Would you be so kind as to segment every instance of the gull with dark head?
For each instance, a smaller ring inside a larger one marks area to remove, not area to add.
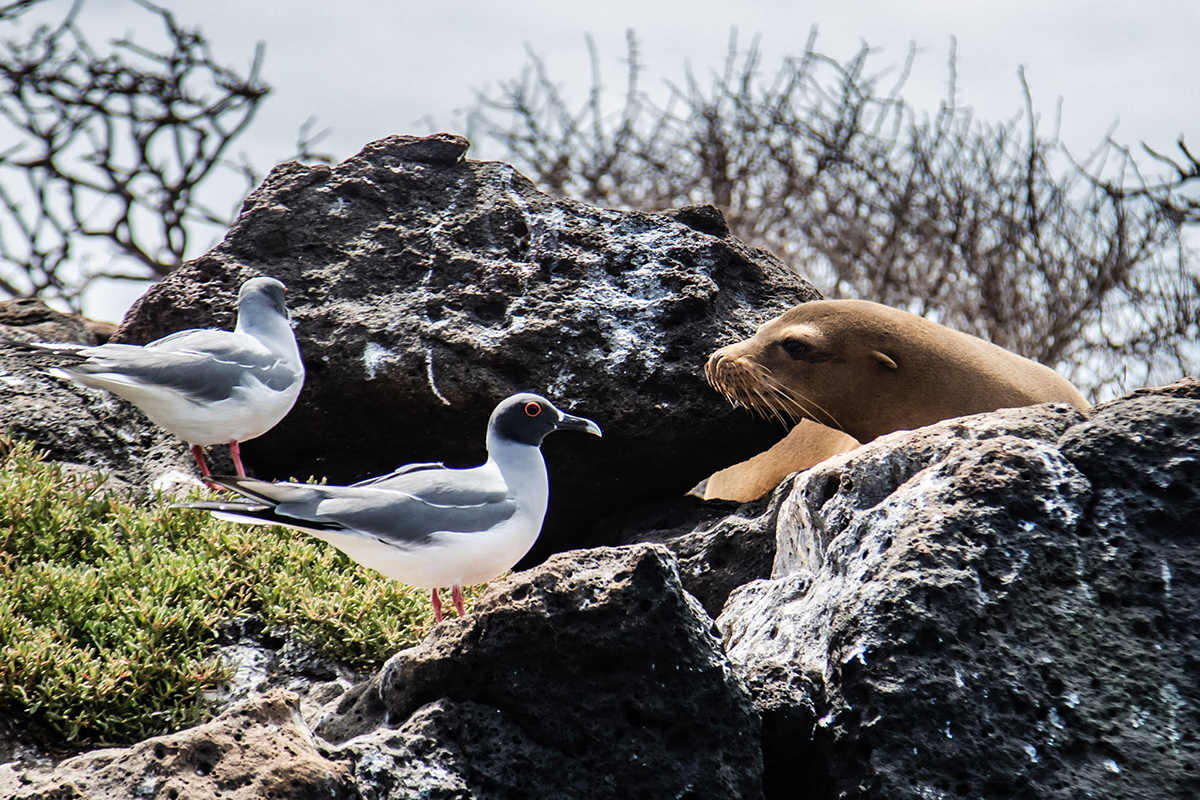
[[[601,429],[591,420],[566,414],[537,394],[521,393],[501,401],[490,417],[486,439],[488,458],[483,465],[465,469],[446,468],[442,463],[411,463],[391,473],[347,486],[265,482],[243,478],[213,478],[214,482],[243,496],[242,501],[189,503],[176,506],[208,510],[216,517],[241,523],[278,525],[300,530],[339,548],[354,560],[402,583],[430,590],[436,619],[443,619],[438,589],[451,586],[453,602],[460,616],[464,614],[462,586],[488,582],[512,568],[531,548],[541,531],[548,504],[549,488],[547,472],[540,446],[546,435],[557,430],[577,430],[601,436]]]
[[[291,410],[303,386],[305,373],[285,303],[285,286],[275,278],[257,277],[242,283],[237,302],[238,314],[235,330],[199,329],[183,330],[143,346],[111,343],[93,347],[55,343],[19,345],[24,350],[53,358],[53,371],[86,386],[107,390],[138,406],[155,423],[188,443],[204,478],[210,475],[201,447],[228,443],[238,476],[245,476],[238,443],[266,434]]]

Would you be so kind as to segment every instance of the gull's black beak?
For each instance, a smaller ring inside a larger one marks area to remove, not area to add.
[[[600,427],[594,422],[588,419],[575,416],[560,412],[560,418],[556,425],[556,429],[577,430],[587,432],[602,437],[602,433]]]

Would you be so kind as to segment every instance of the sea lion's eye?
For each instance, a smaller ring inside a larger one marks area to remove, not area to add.
[[[536,402],[531,401],[526,404],[524,408],[525,413],[530,417],[538,417],[542,412],[542,407]]]
[[[787,339],[782,342],[782,346],[789,356],[798,360],[803,358],[811,352],[812,348],[810,345],[798,339]]]

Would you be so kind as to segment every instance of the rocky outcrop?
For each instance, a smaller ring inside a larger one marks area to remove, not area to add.
[[[112,800],[116,798],[169,798],[173,800],[198,800],[218,797],[227,800],[306,800],[310,798],[349,799],[360,797],[347,767],[324,757],[300,715],[295,694],[280,690],[244,704],[205,724],[176,734],[149,739],[133,747],[100,750],[65,761],[49,774],[19,774],[0,766],[0,796],[17,800],[56,800],[73,797],[82,800]]]
[[[206,725],[124,749],[103,750],[67,761],[48,774],[0,772],[0,795],[29,800],[63,797],[284,798],[466,798],[543,797],[567,798],[754,797],[762,795],[759,721],[746,690],[731,669],[709,617],[682,588],[673,560],[662,547],[643,545],[557,555],[542,566],[491,586],[469,618],[442,623],[423,644],[396,654],[380,673],[313,717],[314,726],[325,741],[314,738],[299,713],[295,694],[278,690],[234,708]]]
[[[296,408],[274,431],[244,446],[248,466],[267,478],[316,475],[339,483],[380,473],[410,461],[441,460],[458,467],[482,462],[485,423],[496,402],[515,391],[538,391],[571,412],[594,418],[606,432],[603,441],[560,435],[545,442],[552,492],[546,527],[534,559],[581,544],[613,543],[597,520],[658,498],[682,494],[712,471],[766,449],[783,431],[729,406],[703,383],[702,364],[711,350],[750,333],[758,323],[817,293],[772,256],[731,237],[718,210],[704,206],[659,213],[606,210],[543,194],[507,164],[465,160],[466,139],[444,135],[424,138],[389,136],[336,167],[283,164],[247,199],[242,215],[221,244],[156,285],[132,308],[116,338],[141,343],[186,326],[230,324],[235,288],[248,276],[267,273],[285,282],[309,376]]]
[[[58,312],[51,308],[43,300],[32,298],[17,298],[0,301],[0,338],[14,338],[21,341],[36,341],[69,342],[88,345],[104,344],[115,332],[116,326],[109,323],[92,320],[76,315]]]
[[[775,551],[775,530],[781,499],[791,489],[790,477],[771,496],[741,505],[726,501],[703,501],[691,496],[670,499],[639,507],[625,520],[613,520],[617,534],[622,540],[632,542],[658,542],[668,547],[677,560],[684,588],[700,602],[708,613],[715,618],[721,611],[730,592],[752,580],[770,577]]]
[[[1088,420],[1066,407],[1037,407],[966,418],[884,438],[803,474],[781,504],[774,576],[734,592],[719,620],[729,655],[754,693],[763,721],[767,796],[915,798],[944,797],[1194,797],[1200,790],[1200,663],[1196,658],[1200,611],[1200,384],[1190,380],[1155,392],[1142,392],[1095,409]],[[809,795],[783,794],[784,786],[808,787]]]
[[[298,721],[289,695],[268,694],[195,729],[125,749],[82,756],[47,774],[0,771],[0,792],[31,798],[87,795],[79,787],[183,786],[178,797],[223,797],[279,774],[298,774],[296,796],[375,798],[609,797],[928,798],[932,797],[1193,798],[1200,745],[1200,535],[1200,382],[1187,381],[1099,406],[1087,418],[1066,406],[1041,406],[959,419],[881,439],[791,479],[767,501],[686,530],[689,506],[662,506],[655,517],[690,570],[719,575],[716,553],[736,566],[728,574],[756,574],[765,550],[746,532],[776,532],[774,575],[733,589],[714,628],[664,547],[645,545],[568,552],[490,587],[471,616],[439,624],[423,644],[395,655],[381,672]],[[285,751],[229,745],[230,720],[261,716],[264,703],[293,709],[270,717],[288,744]],[[217,789],[200,779],[221,775]]]
[[[573,552],[553,557],[543,565],[492,586],[467,619],[440,626],[420,646],[397,654],[374,679],[356,688],[315,729],[328,740],[346,743],[337,751],[357,764],[376,763],[383,743],[393,764],[385,772],[451,774],[478,797],[509,796],[601,798],[649,797],[755,797],[761,792],[758,720],[745,690],[730,669],[708,616],[682,588],[674,562],[662,547],[644,545]]]

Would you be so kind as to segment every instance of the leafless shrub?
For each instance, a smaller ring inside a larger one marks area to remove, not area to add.
[[[1157,181],[1148,181],[1139,174],[1137,183],[1133,188],[1111,181],[1095,179],[1106,192],[1127,197],[1146,198],[1159,205],[1165,215],[1177,225],[1190,224],[1200,224],[1200,198],[1194,196],[1200,185],[1200,161],[1192,154],[1182,136],[1175,144],[1181,155],[1173,157],[1156,151],[1147,145],[1143,145],[1144,151],[1155,161],[1169,169],[1170,177]],[[1122,154],[1128,162],[1133,160],[1127,148],[1111,142],[1112,147]]]
[[[168,46],[156,51],[125,40],[114,41],[108,53],[95,50],[76,22],[84,0],[76,0],[59,24],[38,26],[28,38],[0,42],[0,161],[0,291],[15,296],[58,297],[77,307],[80,292],[96,277],[143,280],[164,275],[180,263],[196,230],[206,225],[227,227],[230,214],[203,206],[196,189],[224,164],[230,143],[245,129],[269,89],[258,77],[261,47],[246,76],[215,63],[201,32],[180,26],[170,12],[145,0],[132,0],[163,23]],[[93,270],[84,265],[85,240],[99,240],[122,257]],[[12,22],[40,2],[25,0],[0,7],[0,22]]]
[[[1057,140],[1040,134],[1027,86],[1024,114],[998,124],[983,124],[954,102],[952,51],[950,93],[934,115],[916,113],[901,98],[915,50],[888,87],[867,69],[872,56],[866,46],[844,63],[815,52],[815,30],[802,54],[763,78],[757,42],[743,53],[733,38],[723,72],[705,84],[689,72],[682,86],[672,86],[667,102],[656,105],[639,88],[638,42],[628,35],[625,98],[615,113],[603,101],[597,51],[589,39],[594,81],[583,107],[574,108],[535,54],[521,76],[480,97],[472,118],[474,138],[493,145],[547,190],[606,205],[639,209],[705,202],[721,207],[735,235],[776,252],[829,295],[860,297],[903,307],[1057,367],[1099,397],[1133,384],[1168,380],[1196,370],[1200,357],[1195,348],[1200,275],[1180,236],[1182,224],[1197,222],[1197,205],[1180,198],[1179,187],[1196,179],[1197,163],[1186,150],[1175,183],[1148,184],[1130,154],[1109,141],[1079,165]]]

